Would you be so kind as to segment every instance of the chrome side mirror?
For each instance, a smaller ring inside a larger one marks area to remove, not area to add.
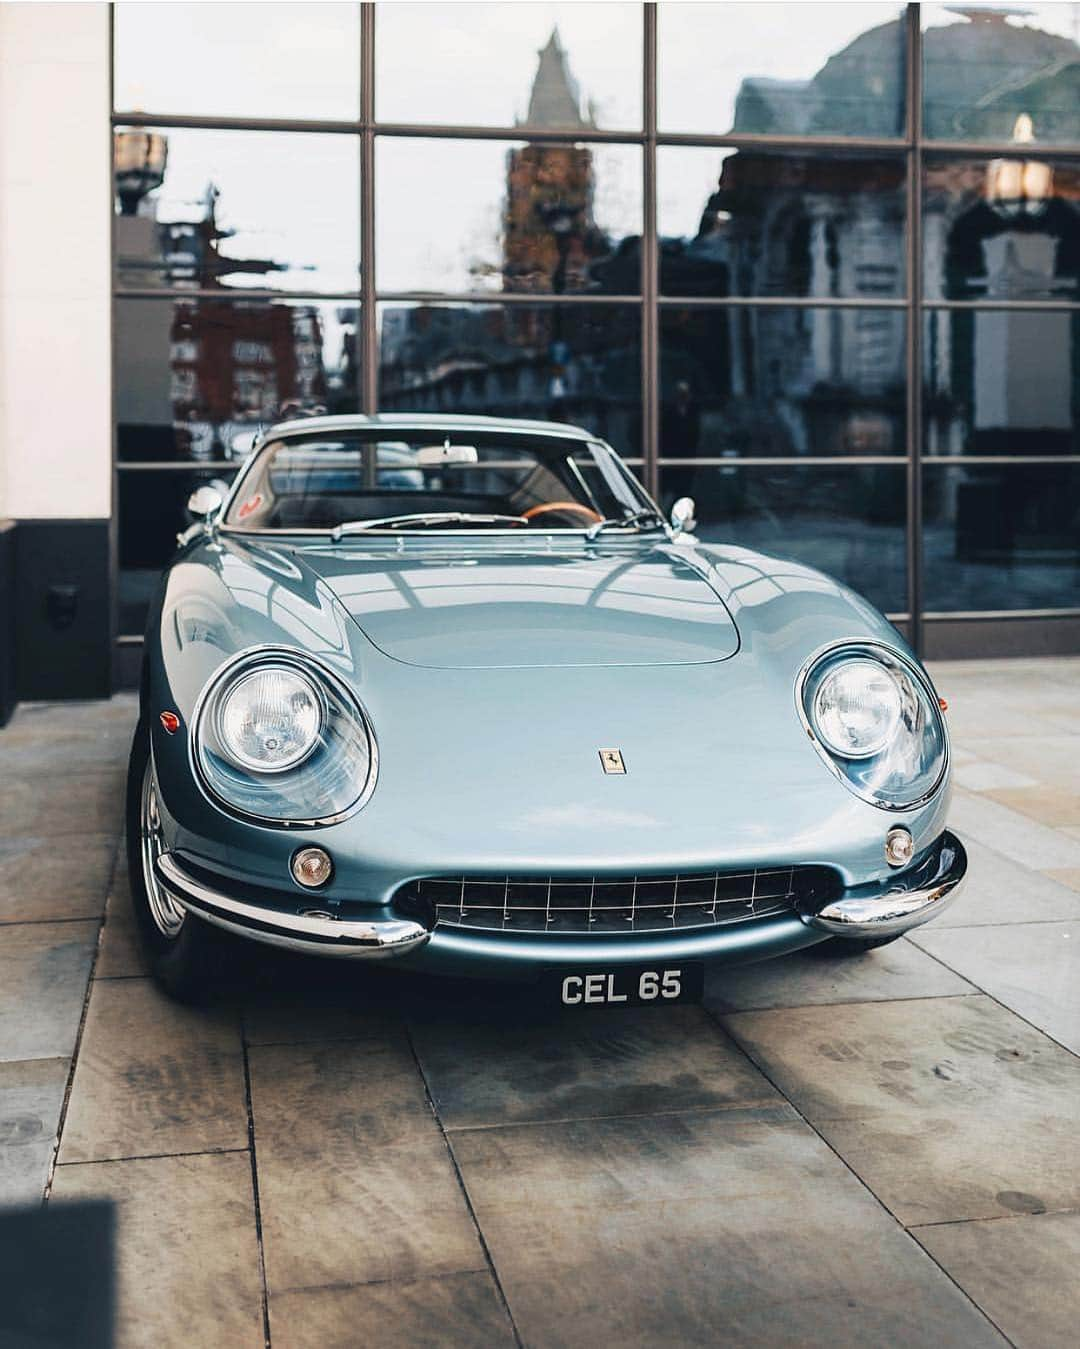
[[[196,489],[190,496],[187,502],[187,512],[196,523],[210,524],[220,512],[224,504],[224,497],[218,486],[206,484]]]
[[[676,499],[671,510],[671,526],[676,535],[693,532],[697,525],[695,514],[696,509],[694,499],[687,496]]]

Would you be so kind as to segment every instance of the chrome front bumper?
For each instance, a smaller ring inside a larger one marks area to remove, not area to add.
[[[289,912],[235,898],[201,881],[171,853],[164,853],[154,863],[161,884],[179,905],[204,920],[254,940],[308,953],[350,958],[377,959],[400,957],[419,950],[432,939],[432,931],[409,918],[343,919],[316,907],[318,895],[312,894],[310,907]],[[967,861],[963,845],[948,831],[922,862],[887,882],[848,889],[817,912],[773,920],[777,932],[786,925],[791,930],[784,944],[794,949],[808,941],[789,940],[804,927],[839,937],[866,938],[896,935],[930,920],[946,907],[966,873]],[[759,959],[782,951],[769,949],[764,929],[770,925],[761,923],[760,944],[746,928],[647,933],[641,942],[621,940],[601,952],[588,937],[567,944],[547,938],[447,931],[437,943],[446,954],[479,956],[498,964],[548,965],[605,959],[615,963],[646,958],[646,948],[685,958],[720,955],[722,947],[745,945],[744,958]]]
[[[311,911],[290,913],[240,901],[211,888],[192,876],[169,852],[157,858],[156,871],[161,884],[182,907],[208,922],[258,941],[294,950],[339,957],[374,959],[402,956],[425,944],[431,933],[415,921],[403,919],[373,921],[340,919],[314,908],[315,894]]]
[[[803,921],[812,927],[836,936],[852,938],[873,938],[897,935],[931,920],[950,903],[967,870],[967,854],[958,838],[946,830],[939,844],[923,862],[898,875],[889,886],[867,886],[850,889],[814,914],[803,915]]]

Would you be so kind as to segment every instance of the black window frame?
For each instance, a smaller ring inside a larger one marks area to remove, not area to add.
[[[1038,158],[1050,162],[1080,158],[1080,142],[1030,145],[926,139],[923,129],[923,40],[921,6],[915,3],[900,7],[904,25],[904,134],[896,138],[659,132],[657,122],[657,4],[642,3],[642,126],[625,130],[590,128],[572,133],[544,128],[377,122],[375,115],[377,5],[362,0],[359,29],[360,116],[352,121],[167,115],[144,110],[112,109],[111,126],[328,133],[358,137],[360,150],[359,287],[339,295],[253,290],[234,293],[237,300],[348,301],[360,309],[358,412],[379,411],[378,303],[432,302],[432,296],[418,291],[377,291],[375,256],[375,162],[379,142],[391,138],[522,140],[560,144],[627,144],[642,148],[643,225],[639,295],[462,292],[438,295],[438,302],[513,305],[633,305],[639,312],[641,340],[641,459],[633,459],[647,491],[655,497],[659,489],[660,370],[659,347],[660,314],[667,307],[899,308],[905,316],[906,433],[905,437],[906,559],[906,611],[889,615],[919,653],[963,654],[963,638],[937,643],[927,631],[946,620],[971,621],[973,655],[985,643],[988,620],[1027,619],[1044,623],[1064,619],[1064,649],[1072,649],[1080,636],[1080,610],[925,613],[923,577],[923,467],[942,460],[923,451],[924,315],[933,310],[1079,310],[1080,300],[926,299],[923,293],[923,172],[925,163],[984,158]],[[904,295],[895,297],[679,297],[660,294],[657,216],[657,149],[666,146],[797,151],[809,155],[862,152],[902,162],[905,174]],[[221,291],[155,289],[144,291],[114,288],[114,298],[224,298]],[[117,462],[114,429],[113,500],[117,499],[120,474],[142,471],[138,465]],[[114,510],[112,556],[114,597],[117,583],[117,522]],[[114,636],[120,644],[141,642],[141,637],[117,632],[113,599]],[[191,472],[192,464],[155,465],[155,471]],[[1055,456],[1055,463],[1080,462],[1080,456]],[[981,457],[969,454],[964,462],[976,466]],[[114,229],[113,276],[117,267]]]

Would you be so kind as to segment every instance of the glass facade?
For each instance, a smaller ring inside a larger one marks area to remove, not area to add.
[[[191,485],[235,472],[259,426],[292,410],[468,412],[574,420],[610,439],[663,502],[694,495],[702,536],[805,561],[851,582],[921,642],[932,624],[975,616],[1050,618],[1080,610],[1080,4],[958,7],[878,3],[530,3],[115,5],[114,91],[118,608],[122,638],[140,633],[153,572],[167,559]]]
[[[662,146],[657,153],[660,290],[663,295],[824,298],[902,297],[905,285],[903,242],[905,210],[905,165],[902,160],[853,156],[839,152],[829,155]]]
[[[379,306],[379,408],[385,411],[458,413],[560,420],[587,426],[632,459],[640,457],[642,420],[640,315],[637,305],[579,305],[432,304],[383,302]]]
[[[124,375],[115,394],[117,467],[126,471],[140,465],[239,463],[247,455],[256,427],[278,419],[283,410],[318,407],[334,412],[357,411],[357,305],[302,299],[244,299],[214,295],[117,297],[114,330],[118,370]]]
[[[846,137],[901,137],[905,126],[904,50],[906,41],[902,7],[887,3],[813,1],[812,5],[734,2],[703,4],[671,0],[658,6],[658,122],[661,132],[684,132]]]
[[[135,147],[148,136],[167,147],[160,182],[141,197],[136,213],[118,215],[115,239],[116,280],[120,289],[179,288],[334,293],[355,291],[359,284],[359,151],[355,139],[338,135],[171,128],[136,129],[120,127],[115,132],[122,148]]]
[[[642,151],[635,146],[386,137],[378,142],[375,159],[376,279],[380,292],[427,292],[449,294],[480,291],[527,293],[640,293],[640,244],[642,232]]]

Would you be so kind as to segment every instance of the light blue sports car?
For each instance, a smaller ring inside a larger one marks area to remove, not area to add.
[[[706,964],[764,959],[829,939],[852,952],[883,944],[940,911],[964,875],[965,851],[946,825],[951,764],[941,705],[927,674],[891,625],[858,595],[805,566],[693,538],[693,501],[676,501],[669,523],[611,448],[587,431],[567,425],[474,418],[388,415],[309,418],[266,431],[227,495],[202,487],[189,505],[197,519],[164,577],[148,625],[139,722],[130,763],[127,831],[132,892],[139,930],[157,980],[177,997],[197,998],[221,980],[230,930],[260,942],[409,969],[538,982],[564,1005],[671,1002],[700,996]]]

